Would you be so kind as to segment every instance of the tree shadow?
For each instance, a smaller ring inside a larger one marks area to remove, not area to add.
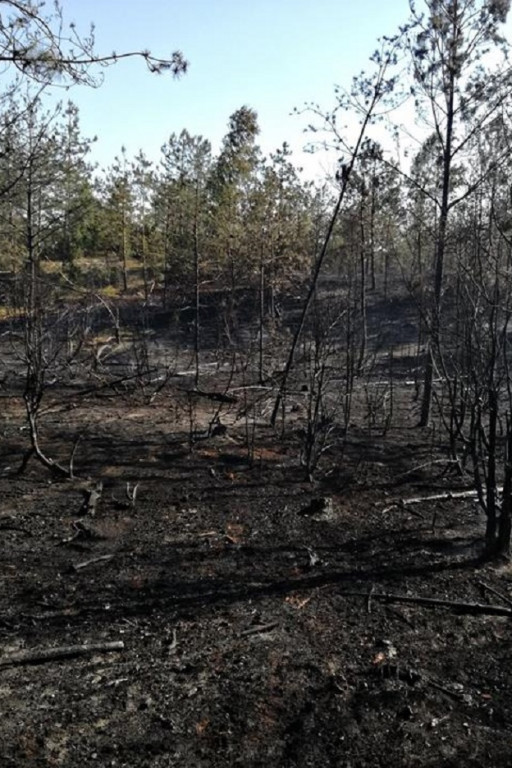
[[[108,608],[101,604],[105,602],[97,597],[80,597],[75,606],[80,617],[86,617],[97,622],[111,622],[128,618],[148,618],[155,612],[163,612],[175,620],[192,616],[196,619],[219,608],[239,604],[250,604],[266,598],[282,598],[293,594],[329,588],[348,587],[353,590],[369,591],[370,585],[383,583],[396,589],[406,579],[431,577],[438,574],[447,574],[478,569],[484,564],[482,558],[473,556],[454,560],[441,560],[417,565],[400,563],[374,567],[343,569],[334,568],[318,572],[302,573],[296,576],[284,575],[266,576],[264,566],[241,573],[234,562],[226,575],[186,579],[180,578],[179,574],[187,564],[182,560],[177,568],[169,568],[171,572],[132,588],[127,588],[126,583],[120,585],[108,595]],[[194,566],[192,558],[189,563],[191,570]]]

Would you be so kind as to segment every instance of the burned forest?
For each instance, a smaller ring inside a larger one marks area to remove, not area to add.
[[[512,674],[510,663],[512,604],[512,74],[504,28],[510,3],[473,0],[410,2],[397,34],[382,38],[367,67],[347,88],[336,87],[330,108],[311,102],[302,107],[311,151],[330,149],[331,169],[314,182],[298,167],[288,143],[264,155],[257,106],[242,105],[229,116],[220,145],[184,129],[163,140],[158,161],[121,149],[110,167],[96,168],[89,158],[94,139],[82,135],[79,108],[71,101],[49,106],[44,94],[58,82],[94,86],[97,69],[123,59],[97,55],[93,37],[63,36],[62,12],[24,1],[7,4],[0,18],[2,60],[15,72],[0,93],[0,762],[7,768],[47,766],[362,768],[498,768],[512,765]],[[179,51],[166,61],[144,51],[128,53],[153,70],[186,80],[187,62]]]

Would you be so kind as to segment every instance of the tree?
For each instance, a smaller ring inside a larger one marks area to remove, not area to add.
[[[510,157],[508,152],[501,166],[488,169],[488,155],[498,156],[510,145],[511,128],[504,116],[499,116],[473,140],[473,174],[477,177],[485,170],[485,178],[456,210],[451,223],[451,242],[456,254],[456,268],[449,286],[451,301],[444,314],[449,318],[437,356],[443,386],[435,395],[440,415],[449,437],[451,457],[461,472],[470,470],[480,506],[487,517],[485,537],[487,556],[505,555],[509,554],[512,517],[512,393],[510,373],[510,333],[512,314],[512,241],[510,237]]]
[[[456,165],[464,162],[464,154],[472,137],[483,128],[496,113],[510,92],[508,68],[485,69],[485,57],[491,46],[504,46],[504,41],[499,35],[499,25],[505,22],[510,4],[509,0],[426,0],[426,14],[419,13],[414,2],[410,0],[414,23],[408,39],[414,83],[412,90],[418,110],[429,115],[428,124],[434,131],[433,140],[440,168],[440,183],[432,196],[438,210],[438,217],[434,248],[432,290],[432,298],[429,316],[429,342],[425,367],[420,426],[426,426],[430,418],[435,359],[440,342],[442,298],[446,252],[449,233],[449,218],[453,208],[469,194],[479,178],[470,187],[458,188],[454,183],[454,171]],[[495,164],[496,157],[488,161]]]
[[[155,174],[152,162],[147,159],[144,153],[140,151],[132,164],[132,183],[134,194],[134,226],[136,231],[135,244],[135,253],[142,263],[144,299],[146,305],[152,289],[149,278],[153,279],[154,258],[151,252],[153,228],[151,216],[152,200],[155,189]]]
[[[278,315],[276,303],[276,292],[284,287],[290,287],[297,276],[307,270],[310,265],[312,217],[311,212],[311,183],[301,183],[297,169],[291,161],[291,151],[285,142],[282,147],[263,160],[247,197],[247,213],[244,224],[244,233],[246,241],[245,254],[248,269],[258,279],[259,349],[258,373],[261,384],[267,378],[264,369],[264,332],[274,326]]]
[[[103,182],[103,210],[104,214],[103,227],[103,246],[107,254],[113,254],[121,268],[122,286],[124,292],[128,292],[129,282],[129,261],[132,253],[133,245],[132,231],[133,227],[133,215],[134,193],[132,182],[132,169],[128,160],[125,147],[121,147],[120,157],[116,157]]]
[[[58,224],[58,228],[52,238],[48,240],[44,250],[44,257],[63,262],[72,275],[76,258],[83,255],[87,245],[90,233],[92,211],[94,206],[91,168],[87,161],[87,156],[93,141],[81,136],[78,109],[73,103],[69,102],[61,111],[61,119],[54,132],[55,156],[51,192],[53,199],[52,215]]]
[[[205,267],[204,253],[210,218],[210,209],[208,185],[211,166],[211,144],[201,136],[192,136],[184,129],[179,136],[172,134],[162,149],[161,174],[158,180],[155,207],[157,219],[164,245],[165,261],[165,280],[166,292],[171,279],[175,282],[184,281],[186,287],[193,284],[194,300],[194,338],[195,384],[199,384],[199,363],[202,272]]]
[[[105,55],[98,54],[95,49],[94,29],[93,25],[85,35],[80,33],[73,22],[65,23],[63,9],[58,0],[52,0],[52,12],[46,12],[46,0],[2,0],[0,10],[0,60],[6,67],[5,74],[15,76],[7,78],[3,89],[0,93],[0,107],[6,103],[11,117],[10,124],[15,124],[18,116],[13,113],[13,97],[18,94],[23,83],[34,83],[38,86],[31,91],[33,100],[37,100],[42,90],[50,85],[68,86],[78,84],[97,86],[102,83],[101,70],[126,58],[143,58],[150,72],[160,74],[169,71],[175,78],[187,72],[188,63],[180,51],[173,52],[169,58],[154,57],[149,50],[132,51],[119,53],[115,52]]]
[[[396,84],[396,75],[390,75],[390,71],[396,63],[398,46],[402,33],[391,39],[383,38],[381,49],[374,52],[371,58],[376,70],[373,75],[362,74],[354,79],[351,91],[347,93],[337,90],[338,103],[333,112],[323,113],[317,106],[313,106],[312,111],[323,120],[324,128],[331,131],[338,151],[345,151],[348,155],[347,161],[340,165],[340,189],[319,253],[316,257],[308,291],[303,306],[299,322],[295,331],[271,417],[271,425],[275,424],[291,370],[294,362],[295,354],[316,289],[320,274],[327,257],[332,235],[348,189],[352,173],[357,162],[369,127],[375,118],[379,105],[392,95]],[[337,116],[354,107],[359,117],[360,127],[352,143],[340,131],[337,125]]]
[[[256,141],[259,130],[257,113],[247,106],[243,106],[229,117],[228,132],[223,140],[221,150],[212,170],[210,184],[210,192],[212,200],[212,210],[213,242],[218,261],[226,274],[226,282],[230,288],[227,302],[226,325],[227,334],[230,338],[235,326],[235,296],[240,277],[247,265],[247,260],[243,258],[247,243],[245,227],[250,211],[250,200],[257,178],[260,156]]]
[[[31,450],[47,467],[69,474],[73,469],[66,470],[42,451],[38,437],[38,417],[49,370],[59,355],[59,318],[65,318],[66,313],[58,314],[55,309],[50,322],[51,295],[42,268],[43,259],[55,245],[57,224],[61,235],[61,246],[70,259],[73,249],[72,216],[79,198],[81,205],[88,191],[70,176],[79,167],[70,163],[74,153],[81,153],[80,145],[71,147],[77,136],[72,109],[68,116],[68,144],[62,145],[62,133],[52,133],[59,111],[52,115],[41,116],[39,106],[39,94],[47,85],[58,84],[68,86],[74,84],[99,85],[98,71],[122,59],[135,56],[143,59],[152,73],[169,71],[176,77],[186,71],[187,63],[178,50],[167,59],[159,58],[144,50],[100,55],[95,52],[93,26],[85,37],[79,33],[73,23],[65,25],[62,6],[55,0],[52,12],[46,13],[44,0],[2,0],[0,11],[0,62],[15,71],[0,97],[0,105],[6,108],[2,120],[3,134],[0,139],[6,149],[1,165],[2,184],[0,206],[8,213],[9,252],[22,260],[24,280],[21,287],[24,324],[24,344],[22,356],[25,366],[25,388],[24,395],[31,440]],[[37,84],[22,103],[13,99],[25,82]],[[73,197],[59,196],[63,182]],[[9,202],[3,206],[8,193]]]
[[[39,420],[41,404],[50,374],[54,375],[65,358],[69,313],[58,308],[54,300],[59,282],[48,278],[47,261],[48,253],[53,253],[53,245],[61,235],[68,212],[67,206],[62,204],[62,191],[65,187],[68,167],[62,163],[63,157],[69,161],[71,157],[67,143],[67,127],[61,125],[62,113],[59,107],[49,113],[42,112],[38,101],[28,97],[24,104],[13,103],[13,113],[17,115],[16,130],[3,133],[2,157],[6,159],[5,172],[15,180],[10,186],[9,197],[12,206],[6,207],[9,238],[15,245],[20,264],[16,271],[16,287],[15,298],[23,329],[22,344],[16,347],[25,372],[24,398],[31,445],[26,461],[32,453],[47,467],[65,474],[72,473],[44,452],[40,442]],[[88,142],[78,142],[73,151],[73,160],[80,164],[88,149]],[[10,119],[8,114],[3,116],[9,125]]]

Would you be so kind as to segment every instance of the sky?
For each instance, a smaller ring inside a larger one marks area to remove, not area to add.
[[[311,101],[327,109],[335,105],[334,85],[349,87],[352,77],[365,67],[380,35],[393,34],[409,15],[408,0],[63,0],[64,20],[76,22],[77,29],[86,33],[91,22],[95,24],[96,50],[99,54],[147,49],[157,56],[166,57],[179,48],[190,64],[188,74],[176,81],[169,75],[151,75],[142,60],[125,60],[103,71],[104,80],[99,88],[76,87],[56,95],[79,106],[83,136],[98,136],[90,157],[105,169],[124,145],[130,158],[142,149],[151,160],[158,161],[160,148],[172,133],[185,129],[210,140],[217,152],[231,115],[244,104],[257,111],[261,133],[257,141],[266,155],[287,142],[291,146],[295,163],[304,167],[308,176],[323,175],[329,162],[325,157],[303,154],[302,149],[311,137],[303,132],[311,117],[291,113]]]

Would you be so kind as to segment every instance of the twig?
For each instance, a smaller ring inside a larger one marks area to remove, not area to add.
[[[73,479],[75,478],[74,473],[74,461],[77,449],[79,444],[82,437],[82,432],[76,436],[71,453],[69,461],[69,470],[70,478]]]
[[[431,460],[413,467],[402,473],[395,475],[394,480],[402,479],[413,473],[425,468],[432,466],[436,464],[447,464],[449,465],[458,463],[456,459],[450,459],[442,458],[444,459]]]
[[[115,555],[109,554],[103,555],[94,557],[88,560],[72,565],[72,570],[77,571],[83,569],[89,566],[100,562],[112,560]]]
[[[463,694],[449,689],[437,682],[427,677],[425,680],[426,684],[444,693],[450,697],[459,700],[463,698]]]
[[[392,509],[396,508],[400,509],[405,510],[405,504],[403,500],[398,500],[400,501],[394,502],[382,510],[382,513],[385,514],[389,513]],[[410,509],[406,511],[410,514],[423,520],[425,520],[424,515],[414,510]]]
[[[437,510],[435,509],[433,513],[431,527],[431,531],[433,535],[435,532],[436,525],[437,521]]]
[[[140,482],[138,482],[132,487],[130,482],[126,482],[126,495],[129,502],[132,507],[134,507],[136,502],[137,494],[140,484]]]
[[[87,655],[98,652],[107,652],[124,650],[124,641],[114,641],[102,643],[61,646],[50,648],[32,649],[11,654],[0,658],[0,667],[39,663]]]
[[[416,669],[401,666],[397,664],[385,663],[376,667],[376,671],[384,677],[400,680],[412,685],[422,682],[426,685],[434,688],[444,693],[450,697],[460,700],[463,694],[451,690],[447,688],[433,679],[427,674]]]
[[[241,631],[240,634],[242,636],[246,636],[254,634],[263,633],[270,631],[278,626],[278,622],[274,621],[266,624],[254,626]]]
[[[367,596],[367,615],[371,614],[371,601],[375,586],[373,583],[370,588],[369,592]]]
[[[20,526],[15,524],[13,516],[3,516],[0,523],[0,531],[15,531],[23,534],[28,537],[33,536],[33,533]],[[3,520],[13,520],[13,522],[3,522]]]
[[[173,639],[168,649],[168,654],[172,654],[176,653],[177,649],[177,630],[174,628],[172,631]]]
[[[63,545],[71,543],[79,538],[92,538],[92,532],[83,522],[79,520],[74,520],[71,524],[75,532],[71,535],[60,540],[57,545]]]
[[[493,594],[510,606],[512,606],[512,600],[495,589],[482,581],[477,581],[476,583],[485,590]]]

